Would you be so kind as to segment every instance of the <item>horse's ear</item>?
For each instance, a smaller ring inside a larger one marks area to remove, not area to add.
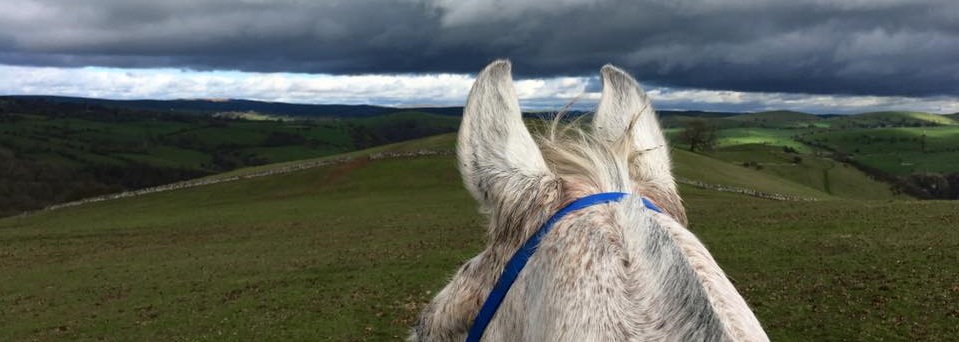
[[[459,166],[466,187],[476,199],[486,206],[497,200],[507,191],[513,181],[548,175],[549,171],[541,153],[523,122],[518,100],[512,81],[510,62],[503,60],[498,60],[487,66],[477,77],[468,98],[458,136],[457,151]]]
[[[663,188],[675,188],[667,143],[649,98],[634,79],[624,71],[612,65],[607,65],[602,68],[603,88],[599,105],[593,121],[594,132],[599,138],[611,142],[626,138],[631,145],[631,154],[637,157],[631,166],[631,170],[634,181],[646,184],[651,182]]]

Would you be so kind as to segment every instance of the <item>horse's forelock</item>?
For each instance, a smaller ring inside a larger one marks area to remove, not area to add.
[[[544,158],[554,174],[561,180],[563,202],[569,202],[581,197],[600,192],[623,192],[640,194],[649,198],[679,222],[686,224],[685,209],[674,184],[661,184],[664,178],[636,179],[630,175],[642,174],[630,168],[643,167],[643,154],[650,151],[638,151],[634,150],[630,134],[623,134],[622,138],[614,141],[600,139],[584,128],[579,119],[562,123],[561,116],[557,116],[544,132],[539,132],[536,137]]]

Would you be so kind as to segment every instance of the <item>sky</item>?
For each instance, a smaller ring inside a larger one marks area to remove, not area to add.
[[[124,99],[233,98],[301,103],[334,103],[409,106],[462,106],[476,72],[494,59],[510,58],[522,106],[529,109],[556,109],[574,101],[584,110],[596,104],[601,86],[597,71],[609,62],[631,72],[651,96],[657,109],[751,111],[786,109],[822,113],[850,113],[880,110],[915,110],[942,113],[959,112],[959,0],[526,0],[340,0],[83,0],[0,0],[0,94],[39,94]]]

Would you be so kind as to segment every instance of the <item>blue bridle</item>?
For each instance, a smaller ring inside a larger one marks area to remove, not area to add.
[[[552,229],[553,225],[569,213],[595,205],[621,201],[629,194],[618,192],[607,192],[590,195],[576,200],[559,210],[551,217],[517,250],[504,267],[503,273],[491,291],[475,319],[467,337],[466,342],[479,342],[482,336],[515,280],[537,248],[541,240]],[[642,201],[645,207],[658,213],[663,211],[647,198],[641,197]]]

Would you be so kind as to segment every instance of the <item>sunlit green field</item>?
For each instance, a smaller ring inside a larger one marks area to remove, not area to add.
[[[913,172],[934,172],[947,173],[959,170],[959,158],[954,157],[959,150],[959,126],[944,126],[942,127],[909,127],[831,131],[810,134],[806,138],[829,146],[836,150],[855,155],[863,163],[900,175],[907,175]]]
[[[484,221],[462,186],[451,155],[354,162],[310,170],[149,195],[0,220],[0,341],[100,340],[309,340],[332,341],[393,340],[403,338],[421,306],[439,290],[462,261],[478,252],[484,244]],[[824,200],[812,202],[778,202],[682,186],[692,230],[701,237],[753,308],[774,341],[867,340],[953,340],[959,333],[959,202],[894,200],[864,201],[844,199],[761,170],[752,170],[708,156],[676,152],[677,169],[686,177],[723,182],[715,173],[689,171],[708,166],[731,172],[742,169],[763,187],[821,196]],[[417,150],[422,144],[436,148],[450,145],[451,135],[386,148]]]

